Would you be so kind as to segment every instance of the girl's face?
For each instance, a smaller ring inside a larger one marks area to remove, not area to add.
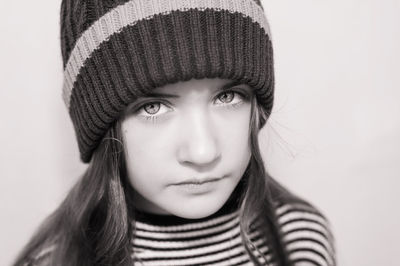
[[[217,78],[185,81],[156,88],[151,95],[138,99],[127,108],[122,125],[122,132],[124,140],[126,162],[129,180],[135,191],[135,206],[139,209],[156,214],[171,214],[190,219],[206,217],[218,211],[229,197],[241,178],[250,160],[249,130],[252,90],[248,85],[242,84],[233,85],[231,80]]]

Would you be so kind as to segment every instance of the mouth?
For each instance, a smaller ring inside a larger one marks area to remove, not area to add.
[[[198,196],[199,195],[204,195],[216,190],[219,186],[218,185],[220,181],[226,177],[227,176],[224,176],[220,177],[214,177],[198,178],[194,178],[183,180],[183,181],[171,184],[170,186],[175,189],[178,189],[178,191],[182,192],[186,195]]]
[[[208,178],[195,178],[184,180],[184,181],[172,184],[173,185],[179,186],[180,185],[201,185],[203,184],[215,182],[220,180],[224,177],[210,177]]]

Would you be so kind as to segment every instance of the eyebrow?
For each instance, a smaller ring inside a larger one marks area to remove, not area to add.
[[[155,92],[150,92],[143,97],[146,98],[180,98],[180,96],[178,95],[170,94]],[[236,80],[234,81],[233,81],[223,85],[219,90],[223,91],[228,89],[235,85],[245,84],[240,82]]]

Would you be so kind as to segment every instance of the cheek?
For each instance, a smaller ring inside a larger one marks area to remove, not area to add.
[[[246,167],[251,154],[250,147],[250,142],[249,135],[250,137],[249,124],[249,111],[247,112],[237,113],[235,117],[231,119],[225,119],[223,123],[219,123],[220,125],[218,128],[220,139],[220,146],[222,150],[222,155],[225,156],[226,162],[233,166],[237,165],[238,168],[242,168],[244,164]]]
[[[163,151],[167,150],[168,139],[168,135],[160,133],[165,131],[165,129],[157,127],[145,125],[137,121],[133,118],[134,119],[128,119],[122,123],[122,128],[124,140],[125,151],[128,156],[127,158],[137,164],[148,163],[154,163],[155,159],[159,159],[162,155]]]
[[[167,149],[166,144],[168,143],[163,135],[159,131],[147,130],[133,121],[126,120],[122,125],[122,129],[124,138],[124,147],[127,169],[129,174],[129,178],[133,186],[141,186],[141,184],[149,183],[149,181],[162,180],[163,176],[163,166],[167,157],[166,152]]]

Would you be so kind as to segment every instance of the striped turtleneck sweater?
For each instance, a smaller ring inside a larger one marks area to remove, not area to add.
[[[131,241],[132,257],[135,261],[134,265],[153,266],[169,266],[208,265],[219,266],[254,265],[245,249],[240,233],[240,220],[239,211],[226,203],[218,212],[206,218],[191,220],[169,215],[159,215],[136,211],[135,221],[132,222],[135,228]],[[278,205],[276,212],[283,237],[283,242],[287,251],[292,265],[299,266],[336,266],[333,239],[328,221],[324,217],[317,209],[306,203],[287,203]],[[253,254],[257,257],[262,265],[275,265],[271,253],[260,232],[250,232],[250,239],[256,250]],[[42,250],[33,261],[28,262],[23,266],[50,266],[47,262],[54,246]]]
[[[219,266],[226,265],[254,265],[244,247],[240,233],[239,220],[239,211],[229,212],[221,211],[207,218],[196,220],[189,220],[172,216],[167,216],[144,213],[139,213],[135,226],[136,230],[132,239],[133,256],[137,265],[154,266],[209,265]],[[333,239],[327,220],[314,207],[301,203],[294,204],[284,204],[277,208],[278,221],[283,233],[283,241],[289,254],[290,261],[295,265],[313,265],[330,266],[335,265]],[[259,232],[255,231],[250,234],[251,241],[260,253],[256,254],[262,265],[274,265],[270,251]]]

